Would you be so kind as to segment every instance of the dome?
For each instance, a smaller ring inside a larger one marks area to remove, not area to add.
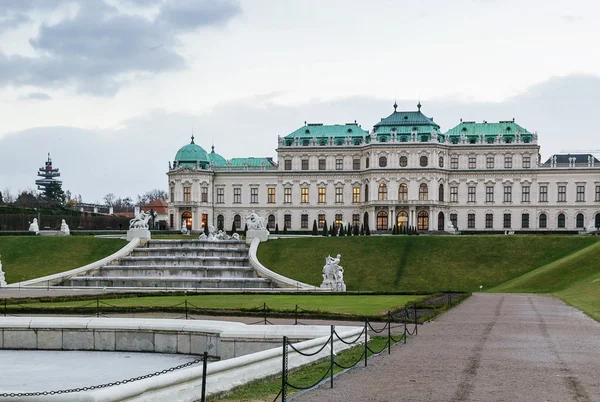
[[[226,162],[225,158],[218,154],[214,152],[214,146],[212,146],[211,149],[211,153],[208,154],[208,160],[216,166],[225,166]]]
[[[191,139],[191,143],[186,145],[179,149],[175,157],[175,161],[179,163],[179,165],[184,166],[195,166],[199,162],[204,165],[207,165],[209,162],[208,156],[206,152],[203,148],[198,145],[194,143],[194,138],[192,135]]]

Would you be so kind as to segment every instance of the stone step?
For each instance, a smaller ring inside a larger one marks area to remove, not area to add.
[[[197,256],[214,256],[235,257],[248,256],[248,249],[238,248],[195,248],[185,247],[177,248],[170,247],[168,248],[135,248],[129,256],[170,256],[174,257]]]
[[[121,258],[111,265],[133,266],[146,265],[171,267],[184,266],[217,266],[221,267],[240,266],[247,266],[249,262],[248,256],[240,257],[206,256],[187,256],[183,257],[165,256],[135,256],[131,257],[127,256]]]
[[[146,245],[147,248],[177,247],[211,248],[226,248],[233,247],[244,248],[248,248],[244,241],[229,240],[227,241],[211,241],[189,240],[181,240],[150,240]]]
[[[200,266],[181,266],[177,267],[151,266],[105,266],[95,273],[98,276],[104,277],[113,276],[133,277],[137,276],[158,277],[184,277],[209,278],[214,277],[237,278],[252,278],[256,276],[254,269],[248,266],[238,267],[222,267]]]
[[[221,277],[209,278],[183,277],[148,277],[144,276],[132,277],[113,276],[109,277],[84,276],[80,277],[73,277],[66,281],[66,286],[114,287],[144,287],[167,288],[185,288],[190,289],[213,288],[237,288],[241,289],[252,288],[269,288],[274,287],[269,279],[265,278],[225,278]]]

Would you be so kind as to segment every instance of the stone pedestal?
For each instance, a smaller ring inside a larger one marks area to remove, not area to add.
[[[333,291],[341,292],[345,292],[346,290],[346,286],[344,282],[340,281],[334,282],[336,281],[325,281],[321,284],[320,288],[323,289],[329,289]]]
[[[129,229],[127,233],[127,240],[130,241],[137,237],[141,238],[142,239],[150,240],[151,238],[151,234],[149,230],[147,229]]]
[[[260,241],[263,242],[267,241],[269,236],[269,231],[265,229],[248,229],[246,233],[246,244],[250,244],[254,238],[259,238]]]

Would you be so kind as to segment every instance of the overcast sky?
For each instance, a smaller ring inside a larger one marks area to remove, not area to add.
[[[277,137],[297,129],[304,122],[343,123],[356,120],[366,129],[391,113],[396,98],[400,109],[413,110],[420,99],[423,112],[440,124],[445,132],[463,119],[497,121],[515,118],[518,124],[538,133],[543,158],[565,149],[600,149],[599,136],[595,125],[600,96],[600,27],[596,18],[600,13],[600,3],[593,1],[551,1],[517,0],[443,1],[225,0],[0,0],[0,189],[33,189],[37,168],[41,167],[49,151],[61,171],[64,188],[82,195],[86,202],[100,201],[106,193],[132,197],[153,188],[166,189],[168,162],[194,131],[196,142],[209,151],[212,143],[225,158],[249,156],[276,156]]]

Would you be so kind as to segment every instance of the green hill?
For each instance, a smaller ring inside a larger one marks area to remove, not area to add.
[[[258,250],[258,259],[267,267],[276,272],[294,279],[316,285],[321,284],[321,271],[327,255],[342,254],[341,264],[345,270],[344,277],[349,291],[408,291],[431,292],[448,290],[461,291],[472,291],[492,288],[533,270],[568,256],[598,242],[596,237],[569,236],[372,236],[368,237],[315,237],[274,240],[261,244]]]
[[[100,239],[89,236],[44,237],[40,236],[7,236],[0,238],[0,256],[7,283],[13,283],[36,278],[80,267],[103,258],[114,253],[127,244],[125,240],[115,239]]]

